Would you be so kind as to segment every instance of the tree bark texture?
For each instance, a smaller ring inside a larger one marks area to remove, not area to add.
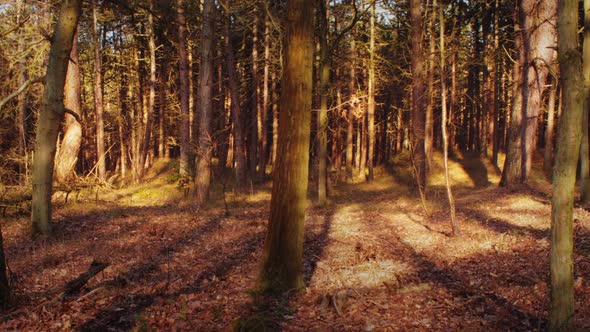
[[[103,113],[104,106],[103,101],[102,78],[102,65],[98,26],[98,19],[97,0],[93,0],[92,4],[93,14],[93,24],[92,31],[94,51],[94,100],[96,123],[96,137],[97,159],[97,166],[98,178],[104,182],[106,179],[106,170],[104,128],[104,122]]]
[[[213,140],[212,125],[212,104],[213,74],[214,70],[213,63],[213,18],[214,0],[205,0],[203,10],[203,18],[200,50],[201,54],[200,63],[201,64],[199,76],[199,91],[198,95],[199,103],[199,137],[197,153],[197,164],[195,178],[195,200],[197,204],[203,204],[208,198],[211,179],[211,164]]]
[[[551,283],[549,317],[549,331],[574,331],[573,321],[574,307],[573,269],[573,213],[574,193],[576,177],[576,167],[579,155],[579,147],[581,135],[581,124],[583,111],[584,83],[581,70],[582,66],[581,55],[578,50],[577,33],[578,11],[578,0],[559,0],[558,37],[559,61],[560,66],[563,106],[563,112],[560,119],[558,140],[553,173],[553,187],[551,219],[550,260],[550,277]]]
[[[259,283],[260,289],[268,291],[283,291],[303,288],[302,262],[306,197],[308,178],[309,149],[311,118],[313,50],[313,20],[314,0],[290,0],[287,4],[287,19],[285,24],[286,36],[286,51],[284,59],[280,113],[280,126],[276,166],[273,176],[273,183],[269,223],[263,251],[262,268]]]
[[[412,145],[413,159],[416,169],[417,185],[424,190],[426,183],[426,174],[425,141],[425,97],[425,64],[423,47],[422,26],[422,13],[420,0],[410,0],[411,49],[412,58],[411,62],[412,82]]]
[[[57,158],[55,173],[55,180],[59,183],[67,182],[74,174],[82,139],[82,125],[70,114],[65,114],[65,120],[64,133]],[[80,70],[78,56],[78,50],[77,33],[75,34],[66,76],[64,96],[64,107],[81,116],[81,103],[82,105],[80,90]]]
[[[181,109],[179,129],[180,133],[180,145],[179,172],[180,176],[188,177],[191,172],[190,167],[191,144],[190,135],[190,116],[189,99],[190,95],[189,78],[189,70],[186,43],[186,22],[184,13],[183,0],[176,0],[178,29],[178,41],[177,46],[179,58],[178,60],[179,66],[179,89],[180,109]]]
[[[31,214],[33,234],[49,235],[51,231],[51,202],[54,164],[58,131],[64,115],[64,88],[70,52],[81,9],[81,0],[65,0],[62,4],[58,20],[55,26],[52,38],[46,75],[46,83],[43,95],[43,108],[39,113],[36,131],[35,152],[34,156],[33,169],[32,213]]]

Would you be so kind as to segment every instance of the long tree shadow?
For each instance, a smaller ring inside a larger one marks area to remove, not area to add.
[[[161,298],[166,300],[175,299],[184,294],[198,293],[204,289],[204,283],[214,279],[221,280],[234,268],[244,263],[247,258],[261,246],[263,236],[259,233],[232,243],[232,250],[222,257],[221,261],[211,262],[208,268],[201,271],[193,281],[172,292],[168,292],[168,285],[162,288],[157,288],[153,291],[136,294],[126,294],[118,296],[110,305],[99,312],[92,318],[77,327],[77,331],[100,331],[104,330],[119,331],[126,331],[134,327],[137,317],[153,304],[156,298]],[[218,219],[212,219],[198,231],[177,240],[172,248],[166,246],[160,250],[159,256],[170,255],[171,251],[177,251],[186,247],[189,243],[210,233],[217,229]],[[123,282],[115,286],[121,289],[125,288],[130,278],[135,279],[157,271],[155,262],[158,257],[154,257],[151,261],[134,267],[114,280]],[[151,285],[167,279],[166,272],[160,271],[157,277],[150,280]],[[226,243],[219,243],[218,248],[225,247]]]
[[[477,268],[481,272],[481,264],[486,265],[486,260],[493,259],[499,261],[502,268],[506,267],[505,260],[515,261],[522,256],[518,254],[508,255],[504,258],[500,257],[490,257],[486,255],[466,259],[463,264],[456,264],[454,268],[438,266],[432,259],[425,254],[417,251],[412,245],[406,242],[395,232],[386,234],[376,234],[382,243],[387,243],[391,248],[391,257],[403,261],[416,268],[416,278],[422,282],[428,282],[438,284],[444,287],[456,297],[468,299],[471,305],[483,306],[484,310],[480,312],[475,311],[474,315],[480,315],[483,321],[486,315],[492,313],[498,313],[497,317],[502,317],[502,311],[506,309],[511,317],[504,317],[497,323],[504,327],[511,326],[509,330],[528,330],[532,327],[541,330],[547,326],[546,319],[523,311],[508,300],[492,291],[486,291],[484,287],[473,286],[464,276],[471,269]],[[545,279],[540,275],[536,275],[516,284],[530,286],[537,281]],[[521,266],[517,264],[507,264],[516,270],[507,272],[506,275],[519,275]],[[381,217],[386,225],[391,221],[386,217]],[[364,224],[370,231],[371,225]]]
[[[501,234],[506,233],[519,233],[529,235],[538,239],[547,239],[549,236],[549,231],[537,229],[530,227],[521,226],[499,218],[495,218],[491,217],[485,213],[478,210],[466,208],[459,208],[458,211],[468,216],[470,220],[476,221],[483,226],[491,230]]]
[[[488,187],[492,183],[489,181],[487,168],[485,164],[482,160],[480,156],[475,153],[465,153],[462,159],[455,156],[450,159],[457,162],[466,173],[472,181],[476,188],[483,188]]]

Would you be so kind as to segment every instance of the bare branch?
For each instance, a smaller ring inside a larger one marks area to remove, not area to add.
[[[9,95],[7,97],[0,101],[0,111],[1,111],[4,105],[19,95],[27,89],[29,85],[40,82],[44,83],[45,79],[44,75],[43,77],[39,77],[32,79],[30,79],[23,83],[16,91]]]

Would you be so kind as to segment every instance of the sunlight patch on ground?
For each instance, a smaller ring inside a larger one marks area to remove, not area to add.
[[[352,288],[362,288],[381,287],[386,283],[390,283],[400,277],[407,274],[412,271],[409,265],[402,262],[391,260],[377,260],[373,261],[367,261],[341,269],[335,270],[330,270],[325,281],[315,286],[319,288],[339,288],[343,287]],[[318,263],[318,268],[322,265]]]

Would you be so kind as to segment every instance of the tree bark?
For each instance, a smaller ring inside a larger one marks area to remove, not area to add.
[[[64,108],[63,99],[67,68],[73,40],[81,9],[81,0],[64,0],[61,9],[58,20],[55,26],[51,44],[46,75],[46,83],[43,96],[43,107],[39,115],[36,131],[35,158],[33,164],[33,172],[32,211],[31,215],[32,223],[32,230],[34,235],[49,235],[51,231],[51,202],[54,164],[58,131],[64,115]]]
[[[67,182],[73,175],[82,140],[82,128],[80,123],[72,114],[65,114],[65,120],[64,133],[57,159],[55,174],[55,180],[59,183]],[[81,115],[80,75],[78,55],[78,46],[77,37],[78,33],[75,33],[66,76],[64,96],[64,107],[75,113],[80,117]]]
[[[443,145],[443,158],[445,173],[445,182],[448,201],[449,201],[450,217],[453,235],[459,235],[460,232],[456,218],[455,202],[450,181],[448,162],[448,137],[447,130],[448,126],[447,111],[447,88],[445,78],[447,77],[445,71],[446,66],[445,47],[444,16],[443,5],[441,4],[439,8],[440,38],[439,42],[440,44],[440,66],[441,88],[441,113],[442,117],[441,124],[441,130]]]
[[[180,141],[179,174],[184,177],[189,176],[191,172],[190,167],[191,144],[190,135],[190,110],[189,99],[190,95],[189,78],[189,69],[186,45],[186,23],[183,5],[183,0],[176,0],[177,17],[178,25],[178,39],[177,48],[179,56],[179,94],[181,113],[179,123]]]
[[[317,114],[317,156],[318,160],[317,197],[317,204],[321,206],[325,205],[327,200],[327,161],[328,157],[327,153],[328,135],[328,86],[330,79],[330,59],[328,47],[328,19],[329,3],[324,0],[319,0],[319,18],[320,48],[319,75],[320,108]]]
[[[195,177],[195,200],[197,204],[201,205],[208,199],[211,176],[212,138],[212,112],[213,64],[213,18],[214,0],[204,0],[200,55],[199,91],[198,95],[199,103],[199,135],[196,172]]]
[[[573,245],[573,209],[576,174],[576,166],[579,155],[579,147],[581,135],[581,126],[585,89],[581,70],[582,66],[581,56],[578,50],[577,34],[578,12],[578,0],[559,0],[558,35],[559,62],[560,66],[563,103],[563,113],[560,120],[558,140],[553,175],[553,187],[551,220],[550,275],[551,283],[549,317],[549,331],[574,331]]]
[[[98,20],[97,0],[92,0],[93,20],[92,33],[94,52],[94,98],[96,122],[96,137],[97,159],[97,164],[98,178],[104,182],[106,179],[106,170],[104,130],[104,126],[103,111],[104,107],[103,102],[102,77],[102,69],[101,52],[99,39]]]
[[[243,189],[246,184],[246,160],[244,138],[244,118],[240,103],[240,94],[237,82],[238,80],[235,67],[236,63],[233,47],[231,41],[230,18],[230,14],[228,11],[225,26],[225,42],[226,64],[228,75],[228,80],[230,99],[230,104],[233,123],[234,143],[234,148],[235,172],[236,184],[239,189]]]
[[[374,166],[375,128],[375,86],[376,82],[375,77],[375,19],[376,14],[375,9],[375,0],[373,0],[370,5],[371,6],[370,21],[370,31],[369,54],[368,79],[368,97],[367,120],[368,142],[368,154],[367,159],[368,175],[367,179],[371,182],[374,178]]]
[[[287,3],[287,19],[285,24],[286,36],[286,52],[284,56],[281,102],[280,127],[276,166],[273,176],[273,183],[269,223],[263,251],[262,267],[259,283],[260,289],[264,291],[283,291],[303,288],[302,264],[305,210],[308,175],[309,151],[311,116],[313,51],[313,20],[314,0],[292,0]]]
[[[410,0],[411,49],[412,58],[411,62],[412,80],[412,152],[416,170],[417,184],[422,191],[426,187],[426,182],[425,134],[425,79],[423,43],[422,32],[422,13],[420,0]]]
[[[349,84],[349,91],[350,99],[348,107],[347,118],[346,147],[346,176],[349,181],[352,181],[353,177],[354,149],[354,113],[356,94],[356,65],[355,61],[356,55],[354,33],[352,33],[352,39],[350,43],[350,66],[349,73],[350,77]]]
[[[555,121],[555,115],[557,88],[557,82],[555,79],[550,88],[547,112],[547,122],[545,130],[545,139],[544,162],[544,169],[546,174],[550,175],[552,170],[553,164],[554,141]]]
[[[590,103],[590,0],[584,0],[584,25],[583,62],[584,96],[584,102],[582,122],[582,142],[580,146],[580,170],[581,168],[580,181],[581,201],[586,204],[590,202],[590,183],[589,136],[588,124]]]
[[[524,33],[521,29],[518,17],[520,12],[518,3],[515,9],[516,14],[515,23],[515,49],[518,54],[518,60],[514,62],[513,73],[512,71],[513,79],[512,97],[510,115],[510,122],[508,125],[508,132],[506,154],[500,185],[503,186],[509,186],[520,182],[522,166],[524,162],[522,152],[523,139],[522,134],[522,130],[524,118],[524,114],[526,107],[522,104],[526,102],[523,98],[525,86],[523,83],[525,80],[526,53],[524,50]]]
[[[148,36],[149,62],[149,73],[147,111],[144,117],[146,122],[145,125],[144,137],[142,141],[142,146],[139,165],[140,174],[139,178],[142,179],[145,172],[146,164],[151,145],[152,123],[153,123],[155,104],[155,92],[157,80],[156,79],[156,51],[154,27],[153,14],[153,4],[152,0],[149,0],[148,22],[146,32]]]
[[[550,67],[554,55],[556,35],[557,1],[553,0],[523,0],[522,5],[525,34],[525,49],[527,53],[527,73],[526,103],[524,124],[523,161],[520,182],[525,183],[528,179],[531,170],[533,153],[536,149],[536,141],[539,115],[542,108],[542,97]]]

